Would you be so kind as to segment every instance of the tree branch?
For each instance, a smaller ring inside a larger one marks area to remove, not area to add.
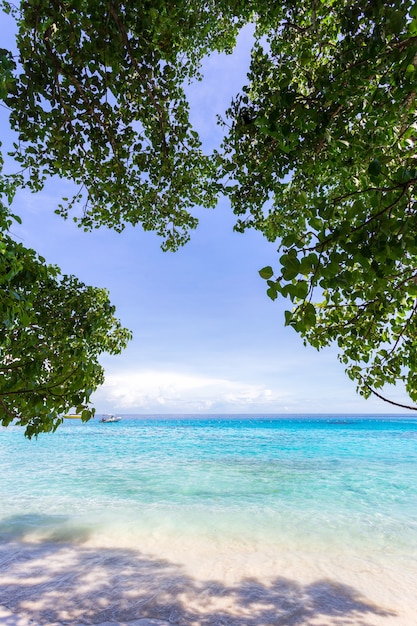
[[[386,398],[377,392],[371,387],[366,383],[364,383],[366,388],[373,394],[377,397],[383,401],[388,403],[392,405],[411,410],[417,411],[417,406],[406,405],[401,403],[396,402],[387,398]]]

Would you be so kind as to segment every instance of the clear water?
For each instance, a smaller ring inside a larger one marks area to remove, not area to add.
[[[199,563],[193,574],[220,578],[235,565],[235,573],[247,564],[244,574],[275,573],[285,560],[286,572],[292,575],[303,566],[317,577],[343,569],[342,583],[354,581],[360,563],[363,571],[382,571],[390,575],[379,590],[382,596],[386,585],[406,586],[405,577],[417,574],[417,419],[407,416],[338,416],[250,417],[126,417],[117,424],[100,424],[97,419],[86,424],[68,420],[58,431],[28,442],[19,428],[0,429],[0,540],[5,543],[20,540],[28,542],[66,541],[105,546],[118,545],[169,558],[187,566],[196,558]],[[211,559],[210,570],[202,566]]]
[[[309,533],[309,540],[344,540],[347,532],[351,541],[372,543],[390,547],[417,546],[417,419],[388,417],[377,419],[366,417],[302,417],[297,418],[195,419],[186,418],[156,419],[126,419],[116,424],[67,422],[56,432],[28,442],[17,427],[0,430],[1,467],[0,496],[2,521],[24,514],[57,516],[73,522],[94,522],[107,518],[145,526],[186,524],[190,533],[217,532],[250,536],[254,533],[272,536]]]

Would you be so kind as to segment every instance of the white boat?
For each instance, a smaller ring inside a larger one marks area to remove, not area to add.
[[[102,423],[113,423],[121,421],[121,417],[120,416],[108,415],[103,415],[103,416],[100,421]]]

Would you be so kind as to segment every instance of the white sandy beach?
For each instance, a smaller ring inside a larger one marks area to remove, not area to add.
[[[7,626],[169,626],[331,626],[416,626],[415,565],[394,562],[388,567],[367,558],[349,557],[348,553],[336,555],[269,553],[268,549],[251,551],[248,546],[217,546],[182,544],[167,546],[161,541],[158,555],[155,544],[153,554],[126,547],[112,547],[97,539],[81,543],[41,542],[13,542],[0,548],[0,626]],[[170,555],[163,559],[163,549]]]
[[[0,605],[0,626],[38,626],[39,622],[34,621],[34,620],[25,616],[15,614],[5,607]],[[96,626],[166,626],[169,622],[158,620],[149,619],[145,618],[128,622],[104,622]],[[86,626],[85,623],[78,623],[73,626]],[[49,626],[60,626],[59,622],[54,624],[50,624]]]

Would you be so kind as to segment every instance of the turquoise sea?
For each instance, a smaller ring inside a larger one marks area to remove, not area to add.
[[[28,441],[17,426],[0,430],[0,604],[17,613],[28,615],[40,624],[126,622],[147,618],[157,624],[232,624],[238,626],[280,624],[390,624],[413,626],[417,601],[417,419],[410,414],[377,416],[322,415],[276,416],[124,416],[120,423],[102,425],[97,418],[86,424],[68,419],[56,432]]]

